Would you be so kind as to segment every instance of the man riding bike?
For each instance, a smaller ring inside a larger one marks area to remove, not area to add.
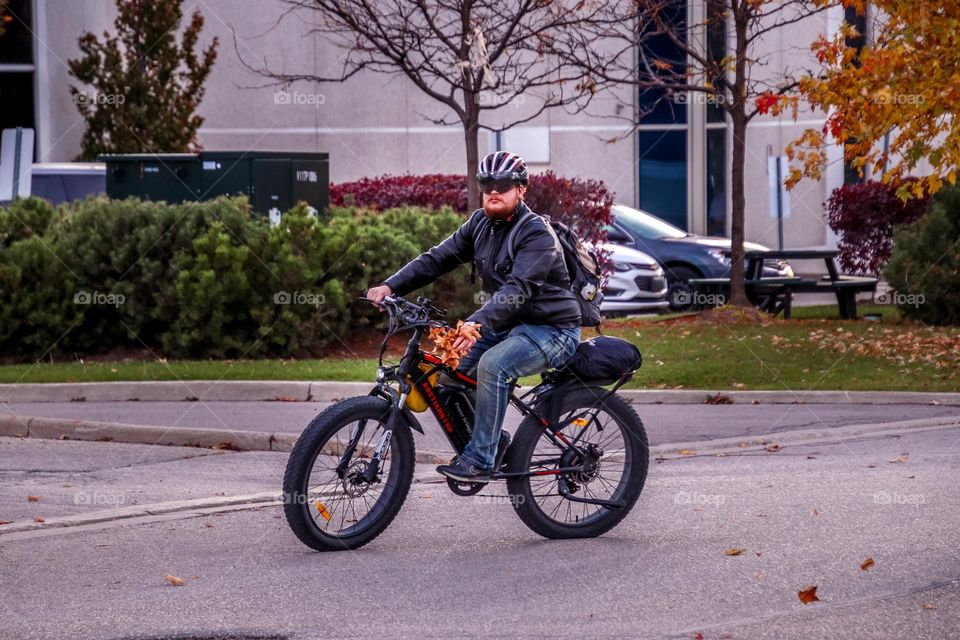
[[[458,370],[477,380],[475,424],[467,449],[448,464],[437,467],[437,472],[460,482],[487,482],[494,470],[501,428],[508,404],[510,381],[560,366],[573,355],[579,343],[581,319],[579,304],[571,290],[561,245],[546,220],[532,212],[522,200],[528,184],[528,170],[521,156],[503,150],[487,155],[479,165],[477,177],[483,197],[483,208],[475,211],[465,223],[441,243],[417,257],[386,280],[366,293],[366,297],[377,302],[389,295],[403,295],[430,284],[453,269],[472,260],[475,271],[481,278],[487,301],[466,320],[479,323],[480,339],[458,336],[453,348],[470,352],[461,360]],[[512,257],[506,242],[515,226]]]

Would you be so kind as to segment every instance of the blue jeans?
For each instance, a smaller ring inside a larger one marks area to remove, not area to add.
[[[548,325],[520,324],[507,331],[486,331],[459,364],[458,370],[477,380],[475,423],[471,439],[460,458],[476,466],[490,470],[495,464],[500,432],[509,401],[509,383],[523,376],[532,375],[561,365],[573,355],[579,343],[580,328],[559,328]]]

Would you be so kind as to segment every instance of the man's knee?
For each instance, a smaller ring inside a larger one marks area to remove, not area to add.
[[[499,378],[506,378],[508,374],[507,369],[509,363],[502,361],[492,349],[483,354],[477,363],[476,372],[476,376],[477,380],[495,380]]]

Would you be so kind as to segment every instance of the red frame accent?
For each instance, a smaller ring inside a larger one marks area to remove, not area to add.
[[[464,374],[457,370],[452,369],[448,366],[444,365],[441,359],[433,354],[425,353],[421,353],[424,360],[429,363],[435,365],[440,365],[444,366],[444,370],[457,377],[461,380],[473,386],[476,386],[476,380]]]

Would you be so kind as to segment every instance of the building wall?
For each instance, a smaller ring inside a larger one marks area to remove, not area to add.
[[[323,37],[310,34],[312,14],[288,16],[277,24],[282,4],[260,0],[208,0],[185,8],[199,7],[206,20],[200,43],[206,44],[215,36],[220,39],[219,55],[208,80],[200,112],[206,120],[199,134],[200,145],[209,150],[260,150],[329,151],[333,182],[380,174],[461,173],[465,170],[465,146],[460,125],[439,126],[427,119],[444,117],[444,107],[421,93],[407,78],[364,72],[342,84],[297,82],[284,95],[244,65],[266,64],[276,71],[314,74],[337,73],[343,53]],[[559,110],[547,111],[521,131],[505,132],[506,147],[515,139],[535,140],[546,161],[530,163],[533,172],[551,169],[563,175],[603,179],[623,203],[636,205],[637,161],[636,138],[614,119],[619,104],[632,104],[632,92],[627,88],[615,96],[599,96],[588,113],[572,115]],[[84,31],[113,31],[114,6],[111,0],[35,0],[37,22],[38,139],[40,161],[67,161],[78,153],[84,124],[70,97],[66,61],[80,54],[75,43]],[[776,220],[770,217],[766,156],[782,154],[787,143],[807,126],[817,126],[821,115],[802,113],[798,125],[788,119],[760,118],[749,128],[747,160],[747,238],[774,247],[777,242]],[[819,182],[805,181],[791,195],[791,214],[785,224],[786,246],[822,245],[830,240],[823,221],[823,203],[837,183],[835,171]],[[758,75],[806,65],[808,44],[817,34],[837,27],[836,16],[822,15],[794,27],[764,45],[773,63],[755,70]],[[691,199],[690,229],[702,230],[706,195]],[[691,193],[703,188],[703,172],[691,169]],[[494,148],[494,136],[484,133],[481,137],[481,153]],[[531,106],[522,104],[503,107],[509,116]],[[495,127],[499,120],[494,116],[485,122]],[[704,162],[691,154],[690,162]]]

